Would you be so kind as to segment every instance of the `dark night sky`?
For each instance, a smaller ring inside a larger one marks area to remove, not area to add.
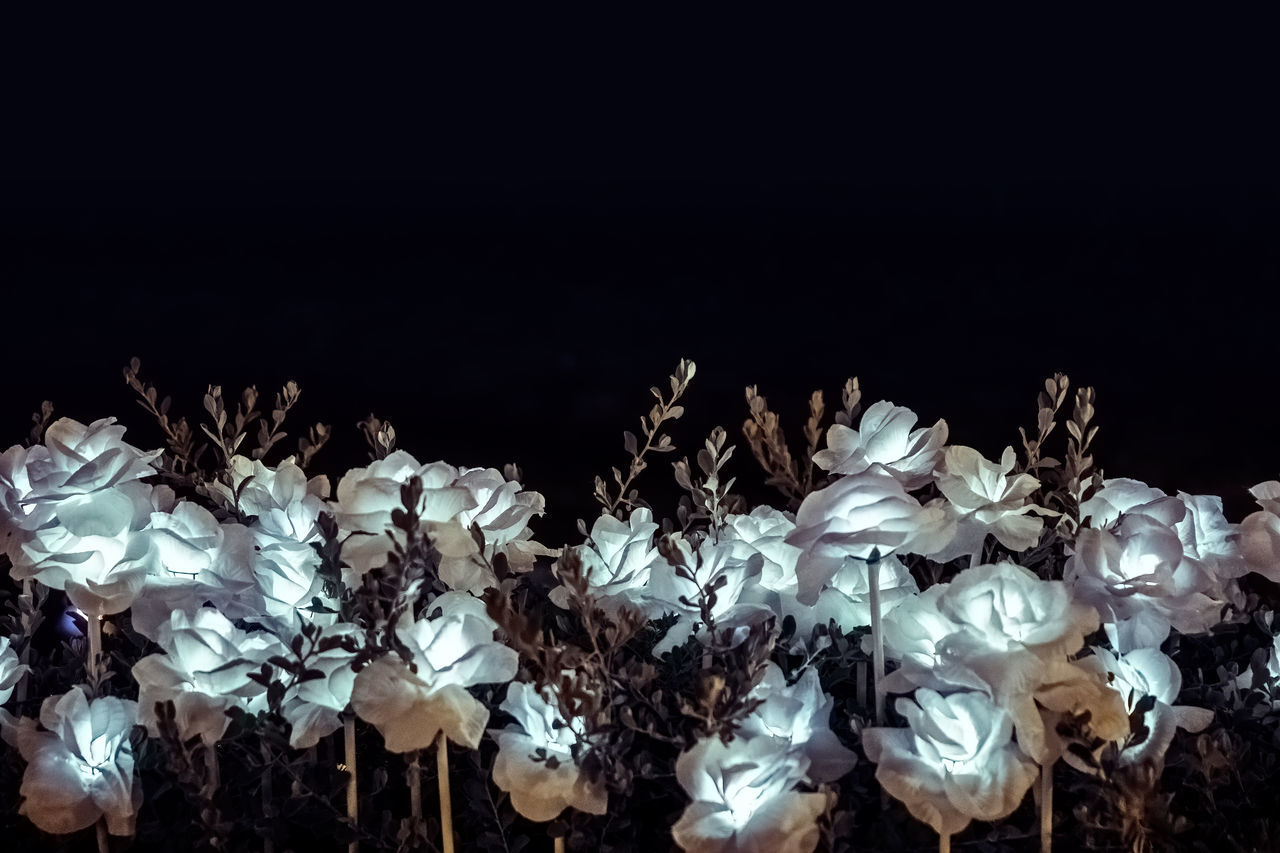
[[[649,40],[487,41],[448,60],[351,34],[349,42],[246,43],[246,60],[184,43],[163,48],[165,63],[127,60],[44,76],[11,104],[0,208],[0,266],[8,356],[0,438],[17,442],[41,398],[83,421],[114,413],[141,445],[159,438],[120,380],[120,367],[135,353],[178,411],[197,418],[204,385],[276,387],[290,377],[304,387],[303,418],[334,423],[338,435],[316,467],[336,474],[364,458],[355,422],[372,411],[395,422],[403,446],[421,459],[494,466],[516,459],[550,504],[543,540],[560,545],[578,516],[591,517],[591,475],[624,462],[620,432],[632,428],[681,355],[700,365],[676,442],[690,451],[717,422],[739,437],[745,384],[758,383],[798,442],[807,393],[821,386],[833,402],[845,376],[859,375],[867,402],[887,398],[950,424],[953,439],[995,456],[1032,422],[1039,381],[1057,369],[1098,388],[1099,460],[1109,476],[1135,476],[1165,488],[1224,494],[1234,521],[1252,505],[1243,487],[1280,475],[1280,364],[1275,355],[1276,308],[1265,301],[1280,283],[1273,60],[1247,41],[1257,22],[1185,20],[1172,29],[1099,27],[1106,35],[1043,41],[1044,22],[1024,21],[1023,38],[951,43],[944,25],[885,46],[875,31],[842,41],[821,21],[744,34],[687,28]],[[735,473],[748,484],[760,480],[744,445]],[[669,481],[661,459],[640,484]]]

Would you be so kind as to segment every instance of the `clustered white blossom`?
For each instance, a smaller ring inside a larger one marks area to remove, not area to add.
[[[445,740],[476,749],[489,724],[489,709],[469,691],[480,684],[508,684],[501,708],[514,722],[489,732],[499,746],[493,779],[525,818],[548,822],[569,809],[604,815],[609,792],[583,775],[581,755],[593,746],[586,719],[563,719],[554,690],[516,681],[520,656],[502,642],[480,596],[498,585],[497,562],[525,572],[540,558],[562,555],[534,541],[529,522],[545,511],[544,498],[494,469],[421,462],[401,449],[343,475],[331,499],[329,479],[307,476],[292,457],[272,467],[238,455],[227,460],[225,478],[205,484],[215,512],[150,482],[159,453],[133,448],[110,417],[86,426],[64,417],[48,427],[44,444],[0,454],[0,546],[16,577],[61,590],[92,619],[129,610],[133,627],[163,649],[132,666],[139,702],[74,690],[44,699],[38,721],[0,714],[4,736],[27,760],[21,812],[49,833],[76,832],[104,818],[111,834],[130,834],[141,798],[128,735],[136,724],[158,735],[157,704],[171,703],[179,735],[212,746],[228,731],[230,709],[264,710],[268,687],[249,675],[290,650],[291,637],[342,638],[306,659],[312,677],[288,685],[281,704],[293,748],[309,748],[339,728],[348,710],[378,729],[389,752],[408,753]],[[759,625],[791,616],[799,653],[816,629],[834,623],[847,632],[880,621],[884,651],[895,668],[880,685],[908,725],[862,729],[862,745],[883,788],[942,835],[1013,813],[1041,770],[1066,754],[1056,724],[1069,717],[1120,749],[1121,762],[1160,765],[1177,728],[1200,732],[1213,712],[1177,704],[1182,673],[1159,647],[1171,632],[1207,632],[1240,597],[1235,581],[1251,570],[1280,581],[1280,481],[1253,487],[1261,509],[1236,526],[1226,521],[1220,498],[1164,493],[1134,480],[1110,479],[1083,504],[1062,581],[1047,581],[1009,559],[981,562],[989,536],[1012,555],[1037,546],[1054,512],[1031,501],[1042,483],[1030,473],[1017,473],[1011,446],[995,464],[968,446],[948,446],[946,421],[918,430],[911,410],[884,401],[868,407],[857,428],[836,424],[813,461],[832,481],[805,497],[794,514],[765,506],[723,518],[707,535],[663,534],[648,508],[596,518],[586,543],[566,550],[552,573],[576,557],[597,606],[675,620],[651,651],[659,659],[694,636],[709,648],[731,647]],[[835,801],[830,789],[855,766],[858,757],[830,727],[834,703],[810,664],[790,676],[771,661],[750,697],[760,702],[728,738],[700,737],[679,755],[674,775],[690,801],[671,831],[681,849],[703,853],[811,851],[819,844],[818,819]],[[395,648],[355,669],[365,633],[336,616],[341,593],[321,576],[321,514],[332,513],[339,534],[341,585],[356,590],[407,535],[393,520],[410,481],[421,487],[412,513],[439,559],[438,576],[449,590],[388,628]],[[908,566],[912,554],[939,563],[971,557],[953,580],[920,589]],[[0,705],[27,673],[7,638],[0,638]],[[1130,714],[1149,696],[1142,738],[1129,731]],[[569,607],[571,589],[564,583],[549,594],[553,605]],[[1084,644],[1101,627],[1113,648]]]
[[[493,770],[494,781],[500,789],[509,793],[513,807],[522,815],[534,821],[548,821],[557,817],[568,807],[590,814],[604,814],[607,809],[607,793],[601,785],[589,783],[578,764],[575,747],[586,747],[585,721],[581,717],[565,722],[555,701],[538,692],[532,684],[513,681],[500,708],[515,719],[515,723],[493,733],[499,749]]]

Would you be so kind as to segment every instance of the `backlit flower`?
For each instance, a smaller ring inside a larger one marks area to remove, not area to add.
[[[1261,509],[1247,516],[1239,526],[1241,552],[1249,568],[1275,582],[1280,582],[1280,481],[1267,481],[1253,486],[1249,491],[1255,498]]]
[[[8,637],[0,637],[0,706],[8,701],[19,681],[30,671],[30,667],[21,663],[18,656],[14,650]]]
[[[531,684],[513,681],[500,708],[515,719],[516,724],[492,733],[499,749],[493,768],[493,779],[500,789],[510,794],[512,806],[523,816],[533,821],[548,821],[557,817],[568,807],[590,814],[604,814],[607,809],[607,792],[602,786],[589,784],[574,758],[573,747],[584,740],[583,721],[579,718],[567,723],[562,719],[556,703],[547,701]]]
[[[464,510],[475,509],[478,503],[471,491],[464,487],[452,485],[458,476],[458,469],[443,462],[422,465],[405,451],[394,451],[384,459],[374,461],[368,467],[351,469],[341,478],[337,490],[334,517],[344,538],[342,549],[343,579],[348,587],[355,588],[372,568],[383,566],[392,547],[392,538],[404,545],[404,533],[395,528],[392,522],[392,512],[402,508],[401,487],[415,476],[422,482],[423,494],[416,509],[426,534],[430,524],[448,522]]]
[[[797,513],[796,528],[785,541],[801,549],[797,564],[797,599],[804,604],[815,604],[824,585],[828,584],[841,568],[848,557],[866,561],[875,551],[882,557],[895,552],[933,553],[950,540],[953,530],[940,509],[921,506],[892,475],[877,464],[863,472],[840,478],[830,485],[806,496]]]
[[[932,556],[941,563],[965,554],[976,554],[988,533],[993,534],[1000,543],[1012,551],[1019,552],[1035,545],[1039,540],[1045,522],[1030,512],[1035,511],[1048,514],[1047,510],[1028,503],[1027,499],[1041,484],[1030,474],[1011,474],[1017,460],[1013,448],[1007,446],[998,464],[990,462],[974,449],[958,445],[946,448],[943,464],[937,475],[938,488],[946,498],[945,505],[958,523],[957,532],[949,547]]]
[[[736,556],[733,544],[728,542],[717,544],[705,539],[695,551],[685,537],[672,536],[674,555],[686,569],[679,570],[660,555],[650,567],[650,580],[643,593],[643,606],[652,618],[668,613],[676,613],[678,620],[651,651],[657,657],[684,643],[702,622],[699,601],[700,590],[715,590],[715,602],[709,611],[717,628],[732,626],[747,626],[767,609],[758,604],[740,602],[743,593],[760,575],[763,558],[757,551],[744,559]]]
[[[816,821],[831,804],[826,793],[799,793],[794,787],[805,778],[808,760],[792,750],[787,740],[761,736],[751,738],[735,737],[727,746],[718,737],[702,738],[676,760],[676,779],[692,801],[672,828],[673,839],[686,853],[777,853],[781,851],[808,853],[816,848],[820,836]]]
[[[834,474],[847,475],[861,473],[874,464],[880,464],[908,490],[919,488],[932,481],[934,469],[941,459],[948,434],[946,420],[939,419],[932,427],[912,430],[917,421],[917,415],[909,409],[883,400],[868,407],[861,417],[858,430],[839,424],[832,425],[827,432],[827,448],[814,454],[813,463]]]
[[[489,719],[489,710],[465,689],[477,684],[507,682],[516,676],[518,653],[494,640],[495,623],[485,614],[483,602],[465,593],[452,592],[439,596],[432,605],[443,609],[443,615],[397,626],[399,639],[412,655],[411,665],[393,652],[370,663],[356,676],[351,701],[354,712],[382,732],[387,750],[405,752],[429,747],[441,732],[450,740],[476,749]]]
[[[1078,599],[1097,608],[1113,645],[1122,651],[1161,645],[1172,626],[1184,633],[1203,633],[1217,622],[1220,604],[1204,593],[1213,588],[1214,580],[1199,562],[1185,559],[1183,543],[1174,529],[1145,514],[1124,515],[1112,530],[1079,529],[1074,552],[1065,564],[1064,577]]]
[[[903,802],[916,818],[927,823],[940,834],[953,834],[965,828],[972,819],[990,821],[1006,817],[1018,807],[1037,776],[1038,768],[1012,740],[1013,722],[1008,713],[981,692],[962,692],[944,696],[927,688],[918,689],[914,699],[900,698],[895,707],[908,720],[908,728],[869,728],[863,731],[863,746],[868,758],[877,764],[876,778],[888,793]]]
[[[356,674],[351,665],[354,654],[339,647],[320,652],[308,659],[308,668],[319,672],[321,677],[303,680],[285,693],[281,713],[291,725],[290,744],[293,748],[302,749],[316,745],[321,738],[333,733],[343,726],[341,714],[350,703]],[[320,629],[322,638],[345,636],[360,637],[356,626],[340,623]],[[301,623],[297,622],[294,630],[300,629]]]
[[[625,522],[606,514],[600,515],[593,524],[590,534],[591,543],[574,549],[580,559],[593,595],[598,596],[602,605],[607,607],[627,602],[638,604],[649,579],[651,564],[660,557],[652,536],[660,527],[652,521],[652,512],[647,508],[635,508]],[[549,599],[558,606],[568,608],[569,589],[561,585],[551,592]]]
[[[809,607],[798,602],[793,594],[780,596],[778,610],[782,616],[791,615],[796,621],[797,638],[809,637],[815,625],[827,626],[832,620],[845,631],[871,625],[869,575],[869,565],[848,557],[836,573],[820,592],[816,603]],[[877,562],[881,615],[885,615],[919,591],[913,576],[896,556],[888,555]]]
[[[790,743],[793,750],[805,756],[809,762],[807,776],[814,782],[834,782],[849,772],[858,763],[855,753],[843,745],[830,728],[830,719],[835,700],[823,692],[816,669],[810,666],[793,685],[787,686],[785,675],[777,664],[769,662],[762,680],[752,692],[751,698],[765,700],[757,709],[745,718],[739,730],[739,736],[778,738]]]
[[[1144,714],[1143,723],[1149,731],[1144,740],[1120,752],[1121,764],[1151,762],[1162,769],[1164,755],[1172,741],[1176,727],[1193,733],[1200,732],[1213,721],[1214,711],[1194,706],[1174,705],[1182,686],[1182,674],[1176,663],[1157,648],[1136,649],[1119,656],[1104,648],[1094,647],[1096,665],[1108,676],[1107,683],[1120,695],[1127,713],[1132,713],[1139,701],[1148,696],[1155,699],[1155,705]]]
[[[63,695],[47,697],[41,707],[40,722],[47,731],[39,731],[32,720],[24,718],[18,723],[16,737],[18,748],[27,764],[20,790],[23,799],[19,811],[41,829],[52,834],[66,834],[85,829],[104,817],[109,834],[131,836],[143,795],[141,784],[134,776],[134,763],[130,735],[138,717],[138,703],[113,697],[99,697],[90,701],[79,685]]]
[[[73,604],[83,611],[96,616],[118,613],[128,608],[140,592],[157,559],[149,537],[141,533],[149,522],[152,509],[152,486],[135,480],[90,492],[70,494],[59,500],[48,499],[42,506],[44,523],[30,531],[30,538],[21,544],[22,558],[13,565],[12,576],[19,579],[32,578],[52,588],[66,591]]]
[[[184,739],[199,735],[207,746],[221,739],[230,721],[225,712],[235,706],[252,711],[251,703],[265,694],[266,687],[249,679],[247,674],[258,669],[272,655],[285,654],[286,650],[275,636],[265,631],[248,632],[236,627],[219,611],[205,607],[190,614],[177,610],[159,631],[158,642],[168,653],[147,655],[133,665],[132,674],[139,687],[140,720],[154,737],[159,735],[156,702],[174,701],[178,729]]]

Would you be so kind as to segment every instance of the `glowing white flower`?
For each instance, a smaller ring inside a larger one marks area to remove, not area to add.
[[[940,418],[933,427],[911,430],[917,421],[917,415],[909,409],[883,400],[868,407],[862,416],[858,431],[839,424],[832,425],[827,432],[827,448],[814,454],[813,463],[834,474],[847,475],[861,473],[874,464],[880,464],[908,490],[916,489],[931,482],[935,468],[941,459],[948,434],[948,425]]]
[[[253,701],[264,696],[266,688],[248,678],[248,673],[257,670],[269,657],[288,652],[275,636],[264,631],[250,633],[236,627],[222,614],[211,608],[202,608],[193,614],[177,611],[159,632],[158,643],[169,653],[148,655],[133,665],[132,674],[139,687],[140,720],[154,737],[159,735],[155,706],[157,702],[174,701],[178,729],[184,739],[199,735],[206,745],[212,745],[222,737],[229,723],[226,711],[234,706],[256,711]]]
[[[18,656],[12,647],[9,637],[0,637],[0,706],[9,700],[16,686],[26,673],[30,671],[30,667],[21,663]]]
[[[13,565],[12,576],[18,579],[34,579],[54,589],[65,590],[74,605],[90,615],[108,615],[128,609],[140,592],[157,558],[148,536],[140,534],[149,521],[152,509],[152,487],[137,480],[85,493],[72,493],[58,500],[46,499],[41,508],[45,523],[30,531],[30,539],[21,544],[22,558]]]
[[[1250,488],[1250,492],[1262,508],[1246,517],[1240,525],[1241,553],[1249,568],[1275,582],[1280,582],[1280,481],[1266,481]]]
[[[263,614],[264,608],[252,569],[254,561],[253,538],[248,528],[235,522],[219,523],[209,511],[191,501],[179,501],[170,512],[152,512],[148,526],[142,534],[147,537],[155,558],[143,590],[132,606],[131,619],[133,628],[154,641],[177,609],[190,613],[209,603],[231,619]]]
[[[1112,529],[1120,520],[1122,515],[1143,514],[1172,527],[1183,518],[1187,508],[1179,500],[1168,495],[1161,490],[1131,478],[1110,478],[1104,480],[1100,489],[1079,507],[1080,518],[1092,529]]]
[[[1130,733],[1129,712],[1119,694],[1108,685],[1108,676],[1099,669],[1093,657],[1078,660],[1058,659],[1045,663],[1032,702],[1014,703],[1011,710],[1020,747],[1044,766],[1062,757],[1073,767],[1087,773],[1097,772],[1067,749],[1068,744],[1057,732],[1058,724],[1068,717],[1073,718],[1076,725],[1082,724],[1089,735],[1102,741],[1122,741]]]
[[[308,659],[308,668],[322,672],[322,677],[303,681],[286,692],[280,712],[291,725],[290,744],[293,748],[302,749],[316,745],[320,739],[338,730],[343,724],[341,714],[350,703],[356,674],[351,665],[354,654],[338,647],[319,653]],[[360,635],[355,626],[342,623],[320,629],[322,638]],[[301,622],[296,622],[294,630],[300,630]]]
[[[787,686],[785,675],[777,664],[769,662],[762,680],[752,692],[751,698],[765,700],[754,712],[745,718],[739,730],[739,736],[777,738],[790,743],[793,750],[803,755],[809,760],[808,776],[814,783],[834,782],[849,772],[857,763],[856,754],[842,744],[830,728],[830,719],[835,700],[823,692],[816,669],[808,667],[794,685]]]
[[[809,636],[815,625],[828,625],[832,620],[845,631],[871,624],[868,564],[848,558],[820,593],[817,602],[811,606],[802,605],[793,595],[780,597],[778,608],[781,616],[791,615],[796,621],[796,635],[801,638]],[[896,556],[890,555],[878,561],[877,565],[881,612],[882,617],[920,590],[909,571]]]
[[[440,577],[451,589],[481,594],[487,588],[496,586],[496,579],[490,565],[498,553],[502,554],[512,569],[522,572],[531,569],[537,557],[556,554],[533,540],[528,524],[534,516],[545,513],[545,500],[540,493],[523,490],[519,482],[507,480],[496,468],[460,469],[453,486],[465,488],[473,497],[476,507],[462,510],[446,524],[437,525],[432,529],[433,543],[441,554]],[[485,541],[482,554],[471,531],[473,525],[478,527]]]
[[[820,839],[816,821],[830,806],[829,796],[822,793],[801,793],[794,790],[797,783],[804,779],[808,760],[790,749],[788,741],[766,737],[734,738],[727,746],[717,737],[700,740],[676,760],[676,779],[692,800],[672,829],[673,840],[687,853],[811,853]]]
[[[683,536],[672,536],[675,552],[685,568],[692,571],[693,578],[686,577],[660,555],[650,567],[650,580],[644,592],[643,604],[650,616],[656,618],[667,613],[676,613],[678,620],[651,652],[659,656],[684,643],[702,621],[698,603],[700,590],[715,589],[715,602],[710,611],[717,628],[747,625],[767,609],[759,605],[739,601],[749,584],[759,577],[764,558],[757,552],[744,559],[737,557],[732,543],[725,542],[717,544],[705,539],[695,551]]]
[[[785,593],[794,593],[796,586],[796,565],[802,549],[787,543],[786,539],[796,528],[795,519],[790,515],[763,504],[748,514],[731,514],[726,517],[721,540],[734,543],[734,555],[743,559],[749,558],[752,553],[759,553],[763,559],[759,584],[767,590]]]
[[[1155,705],[1145,713],[1143,721],[1148,730],[1147,738],[1135,745],[1120,752],[1121,765],[1152,761],[1158,769],[1163,767],[1163,757],[1173,739],[1175,729],[1180,728],[1193,733],[1201,731],[1213,721],[1214,711],[1194,706],[1174,705],[1182,686],[1182,673],[1174,661],[1157,648],[1136,649],[1118,657],[1106,648],[1094,647],[1096,664],[1107,676],[1111,689],[1118,693],[1128,714],[1133,712],[1138,702],[1148,695],[1155,699]]]
[[[512,806],[523,816],[534,821],[549,821],[559,816],[565,808],[573,808],[589,814],[604,814],[607,809],[607,791],[601,786],[590,784],[575,761],[572,748],[584,739],[584,724],[580,717],[566,724],[554,702],[549,702],[530,684],[515,681],[509,687],[501,709],[515,718],[516,724],[492,733],[500,748],[493,769],[493,779],[500,789],[510,794]]]
[[[382,732],[387,750],[405,752],[429,747],[441,732],[452,741],[476,749],[489,719],[488,710],[465,689],[476,684],[506,682],[515,677],[518,665],[518,653],[492,639],[497,625],[485,614],[483,602],[465,593],[452,592],[439,596],[432,605],[444,609],[441,616],[398,626],[399,637],[412,655],[412,668],[397,654],[391,653],[367,665],[356,677],[351,700],[353,711]]]
[[[1218,621],[1219,604],[1205,593],[1213,588],[1214,580],[1198,562],[1185,559],[1183,544],[1175,530],[1145,514],[1124,515],[1112,530],[1080,529],[1074,551],[1065,565],[1064,577],[1078,599],[1097,608],[1113,645],[1121,651],[1160,646],[1172,626],[1184,633],[1203,633]]]
[[[308,480],[291,455],[273,469],[259,461],[237,455],[232,457],[228,465],[231,487],[219,481],[210,482],[209,488],[225,505],[253,518],[255,528],[279,538],[304,543],[318,541],[320,537],[317,522],[320,514],[326,510],[325,499],[329,497],[330,487],[327,476],[319,475]]]
[[[905,598],[898,607],[886,614],[882,623],[883,639],[886,657],[920,671],[929,672],[941,665],[940,645],[944,639],[961,630],[961,626],[940,612],[938,600],[950,587],[950,583],[937,583],[916,595]],[[870,639],[864,638],[864,649],[870,654]],[[901,692],[913,689],[908,685]]]
[[[590,535],[591,544],[576,547],[575,552],[580,559],[593,594],[598,596],[602,605],[608,607],[627,602],[637,604],[650,577],[650,565],[660,557],[652,536],[660,527],[652,521],[652,512],[647,508],[635,508],[626,523],[607,514],[600,515],[593,524]],[[561,585],[551,592],[549,598],[557,605],[567,609],[569,590]]]
[[[875,550],[883,557],[892,552],[934,553],[950,540],[954,530],[938,507],[922,507],[892,475],[877,464],[863,472],[841,478],[825,488],[806,496],[797,513],[796,528],[785,540],[803,551],[797,562],[797,599],[804,604],[815,604],[824,585],[828,584],[842,567],[847,556],[866,561]]]
[[[1012,475],[1017,458],[1012,447],[1006,447],[999,463],[988,462],[977,450],[962,446],[951,446],[946,449],[943,465],[937,474],[937,485],[947,500],[944,505],[957,521],[958,530],[950,545],[932,556],[941,563],[965,554],[976,554],[988,533],[993,534],[1000,543],[1012,551],[1022,551],[1038,543],[1044,525],[1042,518],[1028,514],[1033,511],[1048,514],[1047,510],[1026,501],[1040,485],[1035,477],[1027,473]]]
[[[68,418],[62,418],[50,425],[45,434],[45,453],[30,452],[26,461],[26,477],[31,491],[21,500],[29,514],[20,521],[24,528],[31,529],[45,525],[56,513],[57,504],[68,498],[116,488],[124,484],[154,474],[153,461],[161,454],[161,450],[145,452],[123,442],[124,427],[114,425],[115,418],[100,419],[87,426]]]
[[[908,720],[908,728],[869,728],[863,731],[863,747],[869,759],[877,763],[876,777],[887,792],[903,802],[916,818],[929,824],[940,834],[953,834],[963,829],[972,819],[990,821],[1006,817],[1017,808],[1037,776],[1038,768],[1011,739],[1014,724],[1008,713],[984,694],[971,691],[944,696],[927,688],[918,689],[914,700],[898,699],[896,709]]]
[[[960,572],[952,583],[935,585],[918,597],[907,601],[885,619],[886,654],[903,662],[885,681],[887,692],[906,692],[918,686],[942,691],[971,690],[985,693],[1011,715],[1022,751],[1041,763],[1049,757],[1054,743],[1046,734],[1040,699],[1043,691],[1053,691],[1056,703],[1073,703],[1072,708],[1098,700],[1099,690],[1076,679],[1074,672],[1060,669],[1069,665],[1069,657],[1083,647],[1084,637],[1097,629],[1100,620],[1094,608],[1073,601],[1067,588],[1061,581],[1045,581],[1017,564],[1005,562],[975,566]]]
[[[422,465],[407,452],[395,450],[384,459],[372,462],[368,467],[351,469],[340,480],[337,490],[337,503],[333,507],[335,519],[345,540],[342,547],[343,579],[348,587],[359,587],[363,576],[373,568],[383,566],[392,547],[391,537],[403,545],[405,535],[392,524],[392,512],[402,508],[401,487],[414,477],[420,478],[424,494],[416,508],[426,534],[433,523],[446,523],[465,510],[475,509],[478,501],[466,487],[450,485],[458,479],[458,469],[443,462]]]
[[[25,718],[18,723],[16,737],[18,748],[27,764],[20,790],[23,801],[18,810],[42,830],[56,834],[66,834],[85,829],[104,817],[110,835],[132,835],[143,794],[141,784],[134,776],[134,761],[129,736],[137,721],[138,703],[113,697],[100,697],[90,701],[79,685],[64,695],[47,697],[41,707],[40,722],[48,731],[38,731],[33,720]]]
[[[30,448],[14,445],[0,455],[0,554],[5,554],[15,563],[21,559],[21,543],[30,539],[30,533],[22,524],[32,508],[22,501],[32,492],[29,469],[38,469],[49,464],[48,450],[42,445],[35,445]]]
[[[940,614],[975,634],[997,651],[1008,651],[1025,648],[1046,661],[1075,652],[1083,646],[1084,637],[1099,628],[1099,617],[1093,608],[1073,600],[1066,584],[1060,581],[1045,581],[1029,570],[1008,561],[962,570],[936,600]]]

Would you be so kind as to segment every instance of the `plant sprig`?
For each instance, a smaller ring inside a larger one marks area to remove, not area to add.
[[[651,451],[659,453],[673,452],[676,448],[668,435],[659,435],[660,428],[666,422],[678,419],[684,414],[684,407],[676,404],[686,391],[697,370],[693,361],[682,358],[670,379],[671,397],[666,400],[657,385],[649,390],[658,401],[650,410],[648,418],[641,416],[641,431],[646,440],[643,448],[639,448],[637,436],[629,431],[623,433],[624,447],[631,456],[627,477],[624,481],[621,471],[616,466],[611,469],[619,493],[612,495],[605,480],[599,476],[595,477],[594,497],[604,507],[604,511],[621,519],[625,511],[644,505],[639,498],[638,491],[631,488],[633,481],[648,465],[644,457]]]

